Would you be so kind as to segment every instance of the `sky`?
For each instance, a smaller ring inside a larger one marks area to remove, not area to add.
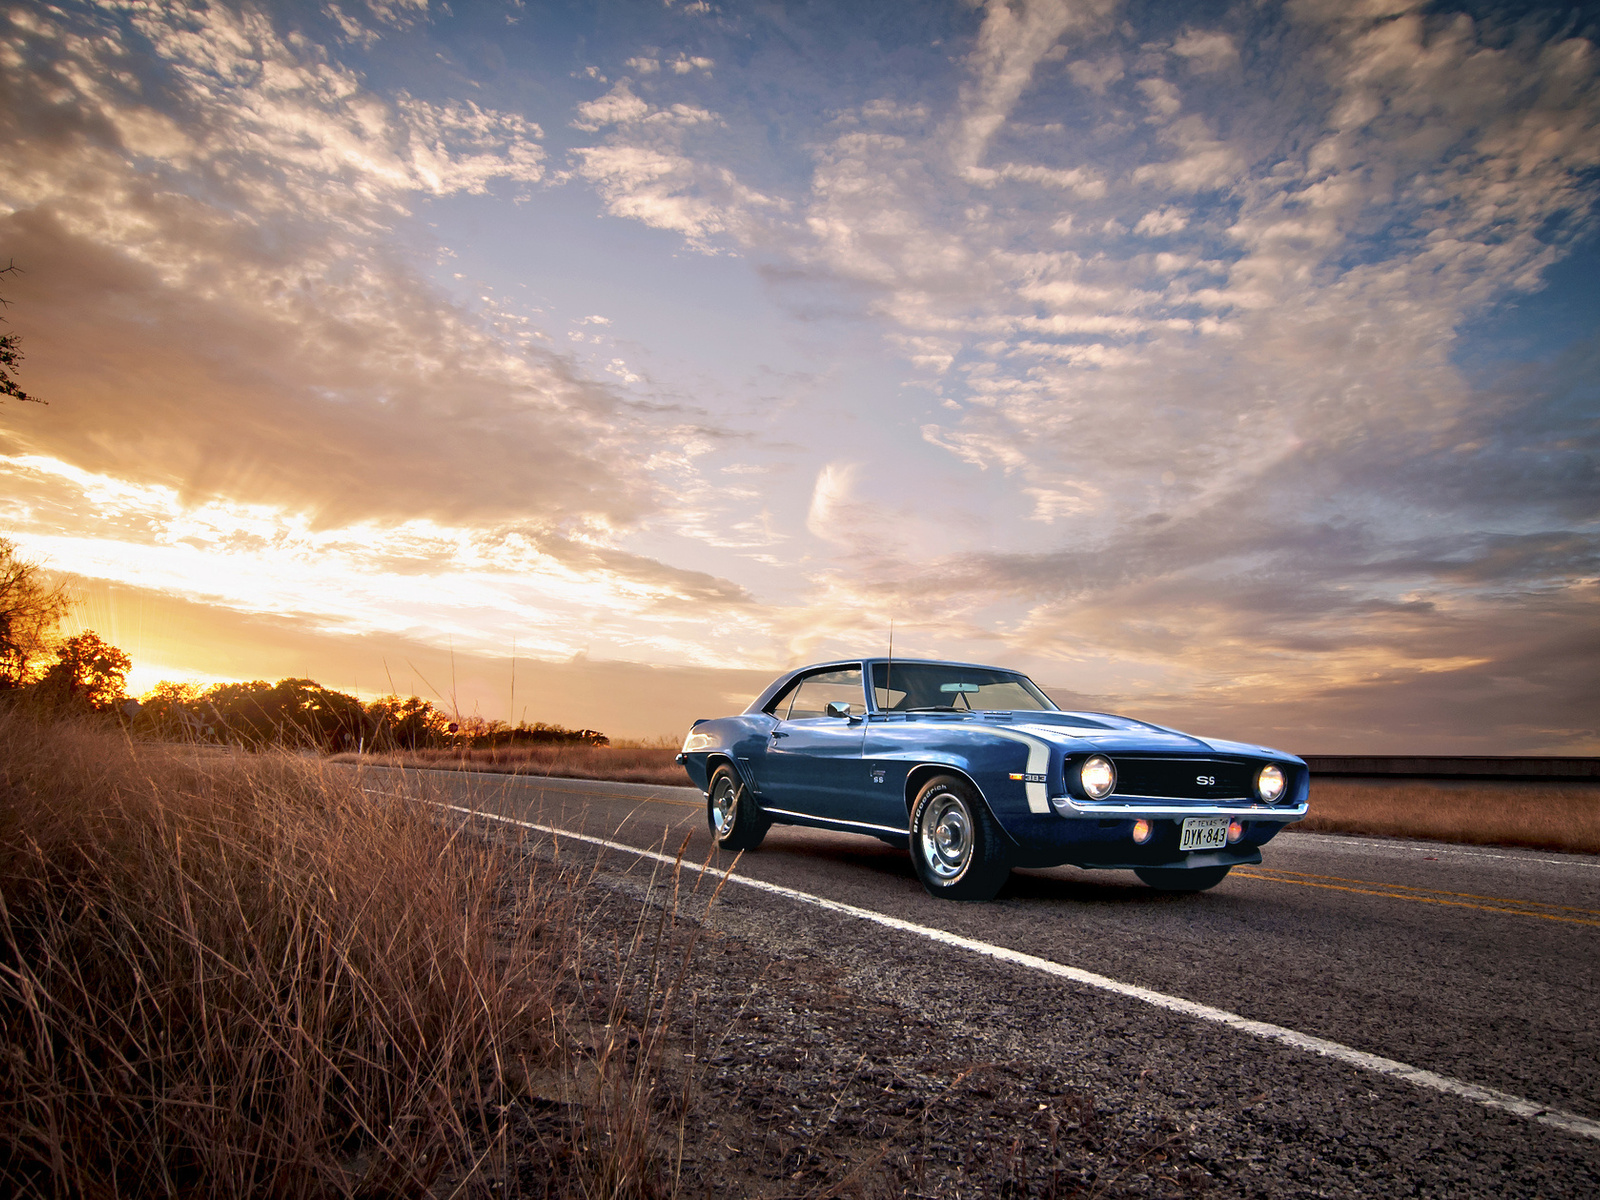
[[[676,738],[693,718],[739,711],[780,669],[889,648],[1024,669],[1060,701],[1306,753],[1600,753],[1600,54],[1600,15],[1590,6],[1347,0],[1157,3],[1074,0],[763,3],[354,0],[318,4],[0,3],[0,255],[6,331],[21,337],[20,385],[49,403],[0,405],[0,535],[75,583],[78,622],[130,652],[136,691],[163,679],[310,678],[363,695],[411,691],[465,713]]]

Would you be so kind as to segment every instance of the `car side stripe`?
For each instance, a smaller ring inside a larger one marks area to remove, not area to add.
[[[1050,749],[1049,744],[1038,738],[1010,730],[995,728],[986,731],[998,736],[1026,744],[1029,752],[1025,770],[1028,775],[1044,777],[1048,770]],[[1039,781],[1027,781],[1024,786],[1030,813],[1048,813],[1050,809],[1046,783]]]

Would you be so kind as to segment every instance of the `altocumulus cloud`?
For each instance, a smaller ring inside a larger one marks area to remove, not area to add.
[[[1549,23],[1474,18],[1421,4],[1303,3],[1214,14],[1205,27],[1147,11],[1148,29],[1115,3],[984,4],[954,80],[933,103],[887,95],[833,110],[805,190],[744,206],[714,160],[639,181],[640,204],[740,206],[715,224],[746,251],[849,286],[941,408],[922,436],[960,460],[1004,477],[1040,532],[1022,549],[942,557],[872,546],[812,572],[820,607],[895,610],[939,645],[995,641],[1049,678],[1115,703],[1141,696],[1165,711],[1282,731],[1472,745],[1489,728],[1519,744],[1594,745],[1597,652],[1595,342],[1577,344],[1549,366],[1468,376],[1454,357],[1458,332],[1502,301],[1536,289],[1573,240],[1592,235],[1600,130],[1596,46]],[[848,546],[851,508],[881,523],[883,507],[829,503],[828,540]],[[619,124],[608,152],[657,144]],[[612,211],[627,211],[628,180],[609,176]],[[712,227],[684,225],[692,245]]]
[[[379,627],[451,629],[429,602],[468,604],[490,627],[461,631],[500,648],[500,620],[522,624],[587,606],[650,607],[682,597],[741,603],[738,587],[606,547],[612,531],[652,511],[658,501],[643,465],[671,431],[546,348],[524,316],[466,310],[429,282],[407,220],[420,200],[539,184],[547,163],[538,124],[469,100],[428,101],[403,90],[379,94],[320,45],[253,6],[110,4],[10,9],[0,52],[0,245],[28,267],[21,288],[38,387],[57,402],[3,430],[9,521],[61,566],[268,611],[293,611],[347,632]],[[334,13],[347,37],[362,43],[417,20],[419,5]],[[506,582],[517,575],[550,584],[534,597]],[[559,638],[533,652],[570,653],[575,646]]]

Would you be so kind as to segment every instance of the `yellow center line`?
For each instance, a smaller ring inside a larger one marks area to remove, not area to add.
[[[1361,884],[1366,886],[1488,902],[1494,904],[1526,905],[1579,913],[1589,916],[1600,917],[1600,910],[1523,899],[1485,896],[1480,894],[1462,893],[1438,889],[1421,888],[1412,886],[1294,871],[1278,868],[1260,867],[1260,871],[1275,876],[1293,876],[1301,879],[1322,880],[1346,884]]]
[[[1522,916],[1600,928],[1600,921],[1516,908],[1505,908],[1422,895],[1408,895],[1396,892],[1350,887],[1341,885],[1246,872],[1235,869],[1231,876],[1271,882],[1285,883],[1367,895]]]

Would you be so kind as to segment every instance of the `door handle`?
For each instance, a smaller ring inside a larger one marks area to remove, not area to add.
[[[789,733],[782,731],[775,730],[770,735],[773,740],[781,738],[788,737]]]

